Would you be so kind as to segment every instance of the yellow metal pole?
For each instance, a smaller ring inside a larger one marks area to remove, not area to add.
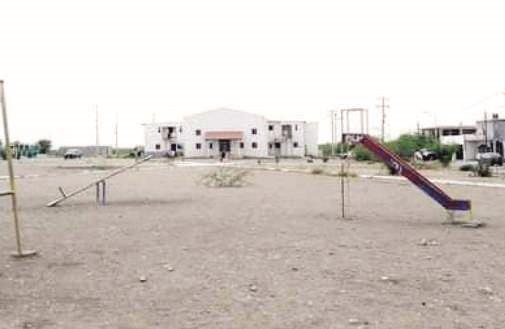
[[[36,254],[35,250],[23,253],[21,243],[21,239],[18,215],[17,210],[17,205],[16,190],[14,173],[12,161],[12,154],[10,146],[7,115],[4,92],[4,84],[3,80],[0,80],[0,102],[2,105],[2,111],[4,132],[5,146],[5,151],[8,168],[9,175],[10,189],[10,193],[12,204],[12,209],[15,229],[16,241],[16,252],[13,256],[19,257],[30,256]]]

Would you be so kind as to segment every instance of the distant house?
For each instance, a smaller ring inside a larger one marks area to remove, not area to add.
[[[500,119],[498,114],[493,114],[490,120],[477,121],[475,126],[446,126],[421,129],[421,133],[426,136],[430,136],[439,139],[442,144],[454,144],[460,146],[457,155],[457,159],[466,160],[476,160],[479,153],[488,152],[495,152],[504,157],[505,127],[505,119]]]
[[[302,121],[293,121],[269,120],[262,116],[245,112],[224,108],[196,114],[187,117],[181,122],[153,123],[144,124],[145,132],[145,152],[167,155],[177,154],[192,158],[216,158],[224,154],[228,157],[235,158],[260,158],[272,156],[289,157],[302,157],[308,155],[316,156],[318,152],[318,124]]]
[[[500,119],[498,114],[493,114],[491,120],[481,121],[477,121],[478,132],[477,134],[480,138],[480,143],[477,147],[480,152],[487,150],[493,152],[499,153],[503,158],[504,154],[505,128],[505,119]]]
[[[421,133],[423,136],[435,138],[440,141],[441,144],[450,144],[457,145],[458,149],[456,153],[456,159],[461,160],[467,159],[469,157],[473,159],[475,157],[471,151],[466,149],[465,145],[468,138],[472,139],[477,131],[477,127],[468,125],[464,126],[460,125],[458,126],[440,126],[424,128],[421,129]]]

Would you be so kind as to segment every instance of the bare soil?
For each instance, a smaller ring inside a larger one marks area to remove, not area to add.
[[[350,180],[347,213],[351,219],[341,219],[339,177],[263,171],[256,171],[248,178],[249,184],[240,188],[208,188],[197,183],[201,175],[215,169],[207,167],[176,167],[158,161],[108,180],[108,206],[97,206],[93,189],[53,209],[44,205],[58,196],[58,185],[71,191],[105,172],[58,169],[64,161],[40,161],[17,165],[16,172],[26,178],[17,179],[24,245],[28,249],[38,249],[39,257],[19,260],[8,257],[15,247],[9,199],[0,199],[0,328],[301,328],[445,328],[505,328],[505,236],[504,211],[505,189],[461,186],[443,186],[453,197],[472,199],[475,217],[488,223],[486,228],[471,229],[441,224],[445,218],[444,210],[407,182],[394,181],[384,182],[355,178]]]

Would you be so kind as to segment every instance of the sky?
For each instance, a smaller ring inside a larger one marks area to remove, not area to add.
[[[484,110],[505,116],[505,2],[500,0],[249,0],[86,0],[0,0],[0,79],[5,80],[5,94],[12,140],[27,142],[49,137],[55,145],[91,145],[95,144],[96,108],[98,108],[100,144],[114,145],[117,117],[119,146],[126,147],[144,143],[142,123],[153,121],[177,121],[187,115],[221,107],[227,107],[263,115],[270,119],[319,121],[321,143],[330,140],[330,110],[354,107],[368,108],[370,115],[370,134],[380,133],[381,111],[376,107],[381,96],[387,97],[389,106],[386,112],[386,136],[392,138],[403,132],[415,131],[418,123],[421,127],[439,124],[471,124],[483,117]]]

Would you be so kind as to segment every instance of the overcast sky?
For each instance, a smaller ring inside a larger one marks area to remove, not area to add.
[[[114,145],[114,117],[118,117],[120,147],[144,143],[141,123],[156,120],[179,120],[186,115],[219,107],[227,107],[257,113],[273,119],[297,119],[320,122],[320,141],[327,141],[330,135],[329,110],[347,107],[369,108],[371,133],[379,133],[378,96],[388,96],[390,105],[387,115],[387,131],[389,136],[415,129],[417,121],[422,125],[472,123],[483,116],[483,111],[505,113],[505,2],[486,0],[327,0],[179,0],[87,0],[83,1],[3,0],[0,4],[0,79],[5,80],[12,139],[32,142],[40,138],[50,138],[58,145],[95,144],[95,103],[100,111],[100,143]]]

